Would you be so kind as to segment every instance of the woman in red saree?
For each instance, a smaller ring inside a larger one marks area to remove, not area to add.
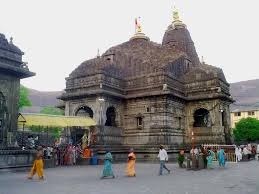
[[[128,155],[128,159],[127,166],[126,170],[127,176],[131,177],[136,176],[135,170],[135,166],[136,156],[135,156],[133,148],[132,149],[131,147],[130,152]]]

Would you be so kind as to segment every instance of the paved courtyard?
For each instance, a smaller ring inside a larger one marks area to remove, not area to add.
[[[172,171],[170,175],[158,176],[158,164],[151,164],[137,163],[136,167],[137,177],[129,178],[124,176],[124,170],[125,164],[114,164],[114,170],[117,177],[114,179],[99,180],[103,166],[87,166],[63,167],[45,170],[46,180],[40,182],[36,176],[33,180],[26,180],[27,172],[0,172],[0,194],[73,194],[159,194],[259,194],[259,162],[255,161],[233,164],[228,164],[225,169],[221,169],[216,166],[215,169],[210,170],[192,171],[188,171],[184,169],[179,169],[176,164],[167,164]]]

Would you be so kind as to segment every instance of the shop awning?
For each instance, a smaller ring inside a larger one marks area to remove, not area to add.
[[[95,126],[96,124],[96,122],[91,118],[87,117],[67,116],[50,115],[42,114],[31,114],[25,113],[23,114],[19,114],[18,121],[18,122],[20,126],[23,122],[27,127],[30,126],[34,126],[53,127],[71,127],[75,126],[80,127],[86,127]]]

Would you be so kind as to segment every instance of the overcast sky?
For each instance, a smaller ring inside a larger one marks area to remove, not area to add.
[[[23,60],[27,62],[31,71],[36,72],[36,76],[22,80],[22,84],[30,88],[46,91],[64,90],[65,86],[65,79],[82,61],[95,57],[99,47],[101,55],[110,47],[128,40],[134,33],[134,18],[140,16],[144,33],[153,41],[161,43],[164,32],[171,21],[173,4],[179,9],[181,18],[189,30],[196,47],[199,57],[203,56],[206,63],[222,68],[229,83],[259,78],[258,48],[259,44],[259,2],[255,0],[143,0],[43,0],[0,0],[0,33],[4,33],[8,39],[12,36],[16,45],[25,52]]]

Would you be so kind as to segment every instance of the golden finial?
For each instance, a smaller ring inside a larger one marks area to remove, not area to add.
[[[172,25],[170,25],[174,28],[184,28],[187,26],[180,20],[179,13],[178,9],[174,6],[173,11],[173,18]]]
[[[142,31],[141,25],[140,24],[140,20],[139,22],[140,18],[139,16],[137,20],[137,18],[135,18],[135,32],[137,33],[141,33]]]
[[[177,10],[175,6],[174,5],[173,12],[173,21],[180,21],[179,15],[179,11]]]
[[[136,18],[135,19],[135,35],[134,33],[133,37],[130,38],[130,40],[139,39],[144,39],[149,41],[149,38],[142,32],[142,28],[139,21],[140,19],[140,17]]]

